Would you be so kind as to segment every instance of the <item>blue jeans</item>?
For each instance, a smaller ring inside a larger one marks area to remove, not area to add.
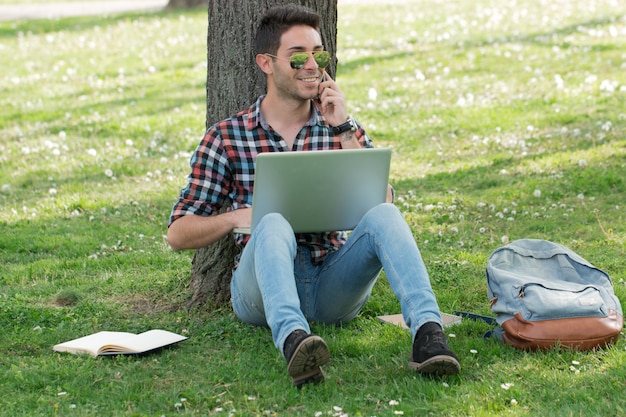
[[[300,329],[310,332],[308,321],[324,323],[342,323],[350,321],[357,315],[371,294],[374,285],[383,267],[393,291],[400,302],[403,317],[410,329],[413,338],[421,326],[427,322],[442,322],[435,296],[432,290],[428,274],[410,229],[399,210],[393,204],[380,204],[366,213],[349,237],[345,245],[338,250],[327,255],[321,265],[312,265],[307,247],[297,247],[294,234],[288,222],[280,214],[270,214],[264,217],[255,230],[243,251],[238,268],[235,270],[231,284],[232,305],[235,313],[242,321],[259,326],[268,326],[271,330],[275,346],[282,352],[285,340],[292,331]]]

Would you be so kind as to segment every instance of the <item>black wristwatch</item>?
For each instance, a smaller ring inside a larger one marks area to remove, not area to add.
[[[355,132],[357,131],[357,125],[354,119],[350,116],[349,116],[346,122],[343,123],[339,125],[332,128],[335,135],[339,135],[348,131]]]

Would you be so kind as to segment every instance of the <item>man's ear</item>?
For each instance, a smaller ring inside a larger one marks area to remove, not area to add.
[[[255,58],[256,62],[256,63],[262,71],[266,74],[271,74],[273,73],[272,58],[265,54],[257,54]]]

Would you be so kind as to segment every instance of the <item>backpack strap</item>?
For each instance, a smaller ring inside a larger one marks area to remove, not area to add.
[[[497,321],[494,317],[486,316],[468,312],[456,311],[455,310],[453,314],[476,321],[477,321],[481,320],[491,325],[497,325]]]

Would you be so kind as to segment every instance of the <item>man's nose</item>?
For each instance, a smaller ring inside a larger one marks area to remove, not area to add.
[[[315,62],[314,53],[312,52],[308,52],[309,56],[306,62],[304,67],[308,69],[316,69],[319,67],[316,61]]]

